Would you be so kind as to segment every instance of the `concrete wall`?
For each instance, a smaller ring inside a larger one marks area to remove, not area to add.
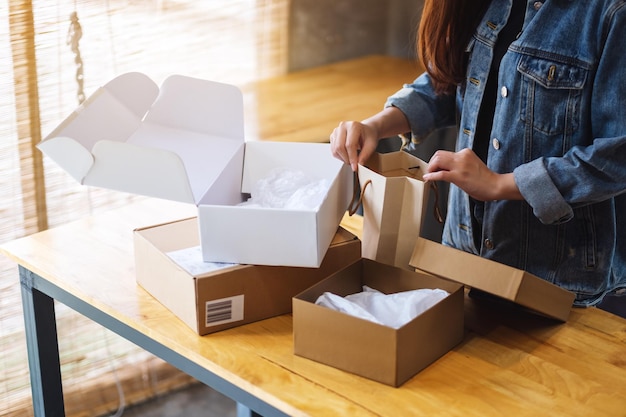
[[[292,0],[289,21],[288,71],[293,71],[370,54],[383,54],[404,57],[414,57],[415,31],[424,0]]]

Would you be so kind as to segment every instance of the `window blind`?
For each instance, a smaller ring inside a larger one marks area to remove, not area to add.
[[[284,73],[286,69],[287,19],[289,0],[55,0],[1,0],[0,5],[0,129],[0,243],[11,240],[91,214],[126,204],[142,197],[82,186],[37,152],[35,145],[97,88],[116,76],[129,71],[144,72],[159,84],[170,74],[180,74],[234,84],[239,84]],[[99,415],[113,412],[131,404],[193,382],[191,378],[64,306],[56,304],[63,379],[67,415]],[[30,391],[17,267],[0,256],[0,416],[32,415]]]

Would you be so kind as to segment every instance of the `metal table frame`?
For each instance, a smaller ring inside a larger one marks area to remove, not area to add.
[[[171,364],[184,372],[237,402],[237,417],[270,416],[282,417],[287,415],[246,391],[201,367],[189,359],[114,318],[20,265],[19,270],[32,393],[35,416],[61,416],[65,415],[55,312],[54,299],[60,302]]]

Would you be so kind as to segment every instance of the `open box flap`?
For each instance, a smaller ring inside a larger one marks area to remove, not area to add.
[[[183,162],[175,153],[153,148],[148,148],[126,143],[104,140],[97,143],[92,150],[94,161],[92,168],[84,179],[83,184],[102,187],[130,193],[184,202],[193,203],[194,199]]]
[[[233,139],[242,143],[244,142],[243,95],[236,86],[179,75],[172,75],[164,81],[159,94],[144,121],[175,129],[187,130],[211,136]]]
[[[154,82],[144,75],[139,73],[128,73],[115,78],[104,86],[98,89],[78,108],[71,114],[52,132],[38,144],[38,148],[69,173],[73,178],[82,183],[93,163],[92,149],[95,144],[101,140],[125,141],[139,126],[143,117],[158,94],[158,87]],[[127,93],[132,90],[132,94]]]
[[[566,321],[575,296],[572,292],[566,290],[525,271],[502,264],[488,259],[422,238],[418,238],[409,264],[419,270],[447,279],[455,281],[513,302],[542,314],[562,321]]]
[[[56,137],[52,137],[41,142],[37,146],[44,154],[54,161],[60,166],[73,178],[80,183],[84,183],[84,179],[94,163],[94,158],[90,151],[77,141],[69,137],[60,136]]]
[[[239,189],[241,184],[244,139],[243,132],[243,101],[241,92],[234,86],[182,76],[169,76],[160,88],[151,80],[141,73],[128,73],[114,79],[101,88],[45,139],[37,147],[82,184],[155,197],[197,204],[207,194],[219,196],[220,202],[234,203],[240,200],[238,193],[229,193],[225,198],[221,192],[212,191],[212,187]],[[216,181],[228,176],[226,183],[216,186]]]

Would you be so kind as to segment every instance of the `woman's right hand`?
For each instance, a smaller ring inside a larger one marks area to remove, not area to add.
[[[351,166],[352,170],[356,172],[358,168],[358,164],[364,164],[376,150],[379,140],[383,138],[408,132],[410,129],[407,119],[400,109],[391,106],[384,109],[380,112],[360,122],[354,121],[343,121],[335,128],[330,136],[331,151],[333,156],[343,161]]]
[[[333,131],[330,136],[331,151],[333,156],[343,161],[351,166],[352,170],[356,172],[359,163],[363,163],[375,152],[379,138],[378,131],[371,125],[364,122],[350,121],[342,121]]]

